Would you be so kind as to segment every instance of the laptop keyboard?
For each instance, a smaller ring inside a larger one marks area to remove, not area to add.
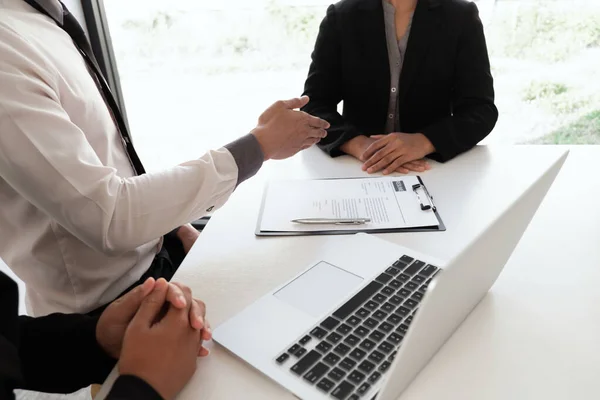
[[[344,304],[282,352],[275,361],[309,384],[313,385],[323,392],[338,400],[356,400],[361,398],[379,381],[389,368],[399,348],[429,284],[434,276],[439,272],[438,268],[405,255],[391,265]]]

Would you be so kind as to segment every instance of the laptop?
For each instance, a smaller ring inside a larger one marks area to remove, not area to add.
[[[264,296],[215,330],[213,339],[301,399],[331,399],[346,400],[369,399],[388,400],[397,399],[487,293],[501,272],[562,166],[569,152],[565,152],[550,165],[520,197],[505,209],[469,244],[452,260],[440,260],[363,233],[345,237],[330,238],[312,265],[292,279]]]

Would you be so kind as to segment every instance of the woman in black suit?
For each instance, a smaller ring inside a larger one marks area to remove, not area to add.
[[[466,0],[342,0],[328,9],[319,31],[304,92],[311,100],[304,110],[331,123],[328,136],[318,145],[333,157],[347,153],[363,161],[363,170],[372,173],[383,170],[384,175],[394,172],[424,171],[428,167],[425,156],[444,162],[470,149],[491,132],[497,120],[498,112],[494,104],[493,82],[483,29],[476,5]],[[343,116],[336,111],[340,100],[344,102]]]

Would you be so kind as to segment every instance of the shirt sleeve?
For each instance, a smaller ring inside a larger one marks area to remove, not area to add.
[[[249,135],[221,149],[209,152],[203,156],[163,171],[132,177],[120,177],[115,168],[103,165],[81,129],[73,123],[61,104],[52,67],[45,65],[45,58],[23,38],[0,24],[0,33],[4,39],[0,44],[0,79],[3,89],[0,96],[0,177],[24,198],[92,248],[109,255],[118,255],[157,238],[179,226],[199,218],[224,204],[239,183],[255,173],[262,166],[263,157],[259,144],[253,136]]]
[[[161,400],[163,399],[153,387],[140,378],[130,375],[121,375],[115,382],[105,400]]]

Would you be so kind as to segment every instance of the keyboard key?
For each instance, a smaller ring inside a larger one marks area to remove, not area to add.
[[[382,310],[389,313],[393,312],[396,309],[396,305],[393,304],[389,302],[386,303],[381,306],[381,308]]]
[[[381,293],[387,296],[390,296],[394,294],[396,290],[388,286],[385,286],[381,291]]]
[[[348,371],[352,370],[355,366],[356,366],[357,362],[347,357],[340,362],[339,366],[344,369]]]
[[[407,299],[403,304],[404,307],[410,308],[414,308],[418,306],[419,304],[418,302],[412,299]]]
[[[414,317],[414,311],[413,314],[412,314],[405,320],[405,324],[409,326],[412,321]]]
[[[351,348],[348,346],[342,343],[340,343],[335,347],[333,351],[341,356],[345,356],[350,350]]]
[[[351,331],[352,329],[353,328],[349,325],[345,324],[342,324],[337,327],[336,331],[343,335],[345,335]]]
[[[366,356],[366,352],[358,348],[356,348],[350,353],[350,357],[351,357],[359,361],[360,361]]]
[[[388,361],[392,362],[394,360],[397,353],[397,351],[393,351],[388,358]]]
[[[385,301],[386,301],[386,296],[385,296],[380,293],[379,293],[374,296],[373,295],[373,300],[381,304],[382,303]]]
[[[333,346],[329,343],[324,341],[322,341],[315,347],[317,351],[318,350],[324,354],[328,352]]]
[[[385,355],[375,350],[371,354],[370,353],[368,358],[372,361],[376,363],[378,363],[385,359]]]
[[[425,263],[421,261],[417,260],[418,261],[415,261],[411,264],[403,271],[402,272],[407,275],[411,276],[414,275],[422,269],[425,265]]]
[[[393,345],[386,341],[384,341],[378,346],[378,350],[386,354],[388,354],[393,351],[395,347]]]
[[[365,339],[362,343],[361,341],[360,347],[368,351],[369,351],[375,347],[376,343],[368,339]]]
[[[412,291],[406,288],[402,288],[398,293],[399,296],[406,298],[410,296],[412,292]]]
[[[370,361],[364,360],[358,367],[358,369],[367,374],[368,374],[375,369],[375,364],[371,363]]]
[[[301,348],[299,349],[298,349],[294,355],[299,358],[303,356],[305,353],[306,355],[307,350],[305,348]]]
[[[383,322],[378,328],[379,329],[386,333],[390,332],[394,329],[394,325],[391,324],[387,322]]]
[[[355,387],[355,386],[350,383],[346,381],[344,381],[334,389],[331,393],[331,395],[335,398],[339,400],[346,400],[347,397],[354,391]]]
[[[380,305],[376,302],[372,300],[369,300],[363,307],[371,311],[372,311],[376,310],[379,306]]]
[[[315,383],[327,373],[329,369],[329,367],[323,363],[320,362],[314,366],[309,372],[304,375],[304,379],[309,382],[313,384]]]
[[[372,384],[376,383],[381,377],[381,374],[378,372],[376,371],[372,373],[368,379],[368,382]]]
[[[330,331],[334,329],[340,323],[337,319],[330,317],[327,318],[327,319],[322,322],[321,322],[320,326]]]
[[[356,313],[355,315],[360,318],[363,319],[369,316],[370,312],[370,311],[363,308],[360,308]]]
[[[411,291],[411,292],[415,290],[419,287],[419,284],[412,281],[411,281],[407,283],[406,282],[405,288]]]
[[[357,309],[364,303],[374,294],[378,292],[383,285],[380,283],[373,281],[367,285],[362,289],[353,297],[332,314],[335,317],[343,320],[353,313]]]
[[[359,395],[355,393],[356,394],[352,394],[350,397],[349,396],[347,400],[360,400],[360,396]]]
[[[376,319],[372,318],[368,318],[364,323],[365,326],[371,329],[375,328],[379,323]]]
[[[405,274],[402,274],[395,278],[397,280],[403,283],[403,284],[409,281],[411,277]]]
[[[404,318],[410,314],[410,310],[405,307],[400,306],[394,313]]]
[[[356,384],[360,384],[366,377],[364,374],[356,370],[350,373],[347,378],[350,381]]]
[[[323,359],[324,362],[332,366],[336,364],[341,358],[337,355],[333,353],[328,353]]]
[[[406,255],[404,255],[398,260],[406,264],[409,264],[415,259],[411,257]]]
[[[404,336],[404,334],[405,336],[408,329],[408,326],[404,324],[402,324],[396,329],[396,333],[397,332]]]
[[[362,321],[363,320],[355,316],[351,316],[346,322],[348,324],[352,326],[355,326],[361,323]]]
[[[317,384],[317,388],[327,393],[332,389],[335,384],[330,380],[326,378],[324,378]]]
[[[420,302],[422,299],[424,295],[422,293],[418,292],[414,292],[411,297],[413,299],[416,301]]]
[[[311,336],[307,335],[305,336],[301,339],[300,339],[299,343],[303,345],[304,345],[309,342],[310,342],[311,338],[312,340]]]
[[[341,369],[336,367],[337,368],[334,368],[329,372],[328,377],[337,382],[338,382],[343,379],[347,372]]]
[[[357,389],[357,394],[361,396],[368,392],[368,391],[371,387],[371,385],[370,384],[365,382]]]
[[[386,318],[388,315],[388,314],[381,310],[378,310],[374,313],[373,313],[372,317],[378,319],[378,320],[382,320]]]
[[[360,337],[364,337],[368,335],[370,331],[370,330],[364,327],[365,326],[360,326],[354,330],[354,334],[355,334]]]
[[[335,332],[333,332],[327,336],[326,340],[333,344],[335,344],[339,342],[339,341],[344,337],[339,334]]]
[[[391,364],[389,361],[385,361],[379,366],[378,370],[381,372],[386,372],[389,368]]]
[[[425,282],[426,280],[426,278],[420,275],[417,275],[413,277],[411,281],[415,282],[416,283],[421,284]]]
[[[397,345],[400,344],[403,339],[403,336],[395,332],[390,334],[387,340]]]
[[[282,364],[284,362],[289,358],[289,354],[285,353],[282,353],[276,360],[276,361],[278,364]]]
[[[327,331],[319,327],[316,327],[309,333],[313,336],[319,339],[320,339],[324,338],[327,334]]]
[[[297,375],[301,376],[321,358],[321,354],[313,349],[301,359],[293,366],[291,367],[291,371]]]
[[[392,314],[388,317],[387,321],[392,324],[396,326],[397,325],[402,321],[402,317],[396,314]]]
[[[381,273],[375,280],[380,283],[385,284],[389,282],[389,281],[393,279],[394,278],[390,275],[385,273]]]
[[[384,272],[390,275],[394,276],[400,273],[400,270],[394,267],[390,267]]]
[[[295,354],[301,347],[299,344],[295,344],[286,351],[291,354]]]
[[[393,288],[397,290],[401,288],[403,286],[403,282],[401,282],[398,280],[392,280],[389,284],[388,286]]]
[[[358,337],[352,334],[349,334],[344,340],[344,342],[351,346],[355,346],[360,340]]]
[[[376,342],[378,342],[382,340],[385,336],[385,334],[377,330],[374,330],[369,336],[370,339]]]
[[[429,277],[430,276],[436,272],[438,268],[432,265],[427,265],[426,267],[419,272],[419,274],[425,276],[425,277]]]

